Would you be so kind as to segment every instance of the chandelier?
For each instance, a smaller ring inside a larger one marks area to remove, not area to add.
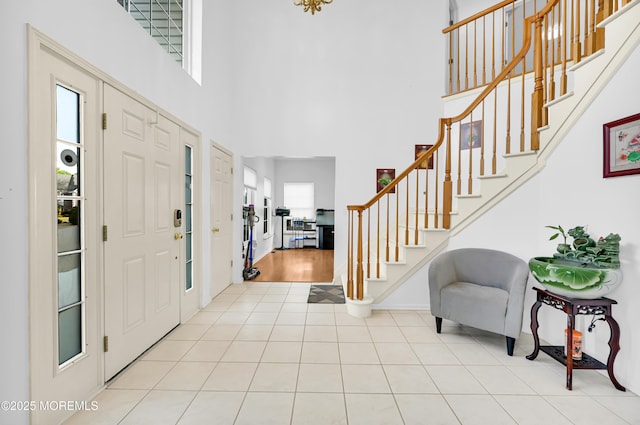
[[[305,12],[311,11],[312,15],[317,11],[321,11],[324,4],[329,4],[333,2],[333,0],[293,0],[293,4],[296,6],[303,6]]]

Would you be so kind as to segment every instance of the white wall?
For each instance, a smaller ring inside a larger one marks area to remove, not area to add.
[[[545,225],[561,225],[566,228],[582,225],[588,226],[587,231],[596,238],[617,232],[621,237],[621,268],[624,277],[622,285],[608,295],[619,302],[613,308],[613,314],[621,329],[621,350],[615,362],[615,375],[621,383],[636,394],[640,393],[640,365],[637,360],[640,349],[640,310],[637,305],[640,298],[640,240],[638,187],[640,175],[635,175],[604,179],[602,175],[603,149],[603,124],[638,113],[637,102],[628,94],[640,92],[640,82],[637,77],[637,70],[640,66],[640,46],[585,112],[551,156],[542,172],[533,178],[451,240],[449,249],[465,247],[485,247],[505,250],[525,260],[535,256],[552,255],[557,242],[548,240],[552,233]],[[383,302],[382,307],[428,307],[427,266]],[[609,328],[600,321],[593,333],[586,333],[589,318],[583,317],[578,323],[578,329],[584,331],[584,350],[605,363],[608,355]],[[546,307],[539,311],[540,337],[553,344],[562,345],[566,317]],[[529,309],[535,300],[535,292],[530,290],[526,300],[524,328],[530,332]],[[530,285],[538,284],[530,277]]]
[[[274,239],[279,228],[279,218],[274,217],[270,217],[271,222],[270,226],[271,230],[270,236],[265,236],[263,232],[264,212],[263,202],[264,196],[264,177],[268,178],[271,182],[272,188],[272,208],[275,213],[275,162],[273,158],[261,158],[243,158],[243,164],[252,169],[256,172],[258,186],[256,192],[255,208],[256,214],[260,219],[258,223],[254,226],[254,238],[257,246],[255,250],[254,263],[256,262],[271,250],[275,244]]]

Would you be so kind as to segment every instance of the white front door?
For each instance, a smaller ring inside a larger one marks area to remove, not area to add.
[[[178,324],[180,320],[180,278],[183,225],[174,222],[176,211],[184,209],[184,154],[179,141],[179,126],[136,100],[105,84],[104,93],[104,108],[107,124],[104,133],[104,222],[107,227],[107,240],[104,245],[105,255],[105,335],[108,339],[108,350],[105,354],[105,379],[108,380]]]
[[[232,283],[232,239],[233,235],[232,204],[233,200],[232,189],[232,168],[233,160],[231,154],[215,145],[212,145],[211,156],[211,223],[212,227],[211,240],[211,283],[210,287],[211,297],[214,297]]]

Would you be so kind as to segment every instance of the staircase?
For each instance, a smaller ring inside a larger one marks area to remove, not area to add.
[[[598,2],[586,0],[551,0],[524,18],[523,48],[517,53],[512,49],[511,59],[488,84],[484,84],[488,60],[484,57],[479,67],[477,57],[486,51],[486,22],[491,19],[491,29],[503,25],[495,19],[511,9],[511,16],[515,15],[514,2],[506,0],[456,25],[449,31],[450,59],[460,55],[461,45],[467,59],[450,60],[450,96],[445,107],[446,111],[464,110],[456,116],[440,119],[440,132],[437,142],[366,204],[349,206],[348,262],[336,280],[344,285],[350,314],[362,317],[370,314],[370,306],[383,300],[447,246],[449,238],[458,233],[545,167],[546,160],[581,115],[640,43],[640,1],[619,0]],[[469,39],[476,37],[479,19],[484,22],[480,44],[469,43]],[[469,149],[464,146],[476,146],[476,138],[471,135],[476,127],[481,128],[478,147]],[[427,169],[426,163],[432,157],[434,170]],[[516,74],[517,68],[534,71]],[[567,36],[550,37],[556,31]]]

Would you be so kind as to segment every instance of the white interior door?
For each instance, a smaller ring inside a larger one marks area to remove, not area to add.
[[[104,110],[107,115],[107,124],[104,134],[104,210],[104,222],[107,227],[107,239],[105,245],[105,334],[108,339],[108,350],[105,354],[105,378],[109,379],[179,323],[180,317],[180,278],[182,225],[174,227],[174,211],[184,208],[183,177],[183,155],[179,141],[179,126],[123,93],[105,84],[104,95]]]
[[[211,223],[212,227],[211,240],[211,282],[210,289],[212,298],[218,294],[232,282],[232,238],[233,234],[232,205],[233,200],[232,191],[232,168],[233,160],[232,155],[213,144],[211,152]]]

